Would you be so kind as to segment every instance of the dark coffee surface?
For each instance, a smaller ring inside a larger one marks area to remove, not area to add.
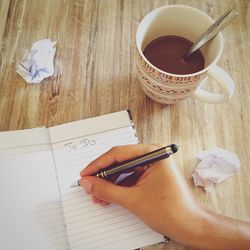
[[[198,50],[188,57],[186,61],[183,58],[184,55],[193,44],[192,42],[185,38],[177,36],[162,36],[150,42],[146,47],[143,52],[148,61],[152,64],[159,69],[169,73],[178,74],[191,74],[199,71],[203,69],[205,65],[205,61],[203,56],[200,50]]]

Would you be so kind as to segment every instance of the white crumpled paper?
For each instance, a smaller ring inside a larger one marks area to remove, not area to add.
[[[209,192],[213,189],[214,185],[223,181],[234,174],[240,167],[240,162],[236,154],[224,149],[218,147],[211,150],[204,151],[199,153],[197,158],[202,161],[199,162],[192,175],[194,182],[195,186],[200,186],[204,187],[205,191]]]
[[[30,51],[26,51],[26,52],[21,62],[18,63],[16,67],[16,72],[23,77],[24,80],[28,83],[39,83],[44,79],[54,74],[54,57],[56,49],[55,46],[56,42],[57,41],[53,42],[49,39],[43,39],[45,40],[41,40],[34,42]]]

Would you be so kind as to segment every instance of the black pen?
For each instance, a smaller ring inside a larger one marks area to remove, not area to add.
[[[147,165],[156,161],[164,159],[177,152],[178,148],[176,144],[173,144],[166,146],[138,157],[124,162],[118,163],[116,164],[101,170],[91,176],[96,176],[96,177],[105,179],[115,174],[118,174],[126,172],[134,169],[138,167]],[[71,187],[75,187],[80,186],[80,180],[77,181],[77,182],[72,185],[71,186]]]

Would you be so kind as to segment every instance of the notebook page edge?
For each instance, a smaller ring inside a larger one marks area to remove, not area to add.
[[[114,129],[131,125],[131,120],[129,114],[127,110],[122,110],[124,111],[120,111],[103,115],[90,118],[76,121],[67,123],[60,125],[48,128],[50,136],[51,144],[60,142],[81,136],[84,136]],[[112,125],[111,121],[112,119]]]

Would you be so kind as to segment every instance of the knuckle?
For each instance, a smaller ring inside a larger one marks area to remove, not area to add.
[[[105,199],[106,188],[104,187],[100,187],[100,185],[96,184],[98,185],[93,185],[92,192],[92,194],[98,198],[99,199]]]
[[[98,185],[93,185],[92,190],[92,194],[98,198],[100,198],[101,193],[99,187],[98,189]]]
[[[110,151],[114,153],[115,153],[120,150],[121,146],[113,146]]]

